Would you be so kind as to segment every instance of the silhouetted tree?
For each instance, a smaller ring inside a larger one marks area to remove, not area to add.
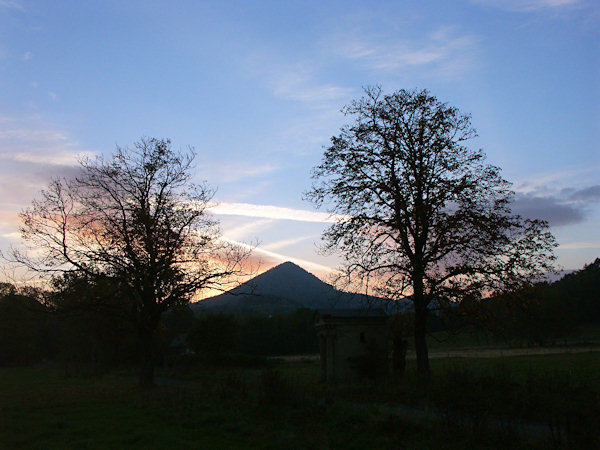
[[[195,155],[193,151],[177,152],[172,149],[169,140],[143,138],[131,148],[118,148],[111,158],[82,159],[79,177],[54,180],[21,216],[23,238],[32,251],[28,254],[15,251],[13,258],[39,273],[50,275],[77,273],[91,281],[108,280],[119,288],[137,330],[141,345],[140,383],[145,386],[152,385],[154,379],[155,335],[163,312],[172,307],[186,304],[197,291],[208,288],[223,288],[240,269],[248,251],[219,239],[217,223],[206,211],[214,191],[205,185],[196,185],[191,182],[191,170]]]
[[[345,256],[344,269],[349,279],[361,281],[380,295],[397,300],[409,294],[414,306],[415,317],[414,332],[419,372],[429,375],[426,325],[428,310],[447,306],[465,297],[480,298],[488,293],[516,289],[552,267],[555,242],[544,221],[524,219],[511,213],[510,206],[513,194],[509,183],[501,177],[499,168],[485,164],[485,154],[480,150],[471,150],[464,143],[477,135],[468,116],[438,100],[427,91],[399,91],[386,95],[378,87],[365,89],[366,95],[343,109],[344,114],[353,118],[355,122],[342,128],[340,134],[332,138],[321,163],[313,171],[314,184],[306,196],[318,206],[325,205],[340,218],[324,234],[324,252],[340,252]]]

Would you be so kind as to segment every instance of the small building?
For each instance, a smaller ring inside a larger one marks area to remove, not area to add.
[[[388,316],[383,309],[341,309],[339,310],[318,310],[315,315],[315,326],[319,341],[320,349],[321,379],[328,382],[357,380],[363,377],[370,377],[386,372],[388,364],[388,345],[389,335]]]

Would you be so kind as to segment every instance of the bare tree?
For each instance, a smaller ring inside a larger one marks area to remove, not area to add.
[[[464,143],[477,136],[469,116],[438,100],[427,91],[398,91],[386,96],[379,87],[365,89],[365,96],[341,110],[354,119],[353,123],[342,128],[340,134],[331,138],[331,144],[325,151],[322,162],[313,171],[314,184],[306,197],[320,207],[325,204],[331,212],[343,217],[326,231],[323,236],[325,252],[340,253],[344,256],[343,270],[348,279],[362,283],[368,290],[395,300],[410,298],[414,306],[415,318],[414,336],[419,372],[427,377],[430,372],[426,339],[426,323],[429,310],[451,305],[467,297],[478,300],[493,292],[511,291],[530,282],[553,267],[555,241],[544,221],[527,220],[511,213],[510,205],[514,194],[509,183],[501,177],[499,168],[485,163],[485,154],[480,150],[471,150]]]
[[[225,289],[241,271],[249,250],[226,243],[219,239],[218,223],[206,210],[215,192],[205,185],[195,185],[190,181],[194,152],[175,152],[167,140],[142,138],[133,148],[118,148],[112,157],[82,160],[80,175],[72,179],[57,179],[21,214],[23,239],[29,248],[28,252],[14,252],[14,258],[36,272],[55,277],[67,274],[80,275],[91,281],[110,281],[110,286],[117,286],[127,305],[139,335],[141,346],[140,384],[148,387],[154,383],[155,335],[163,312],[172,307],[187,304],[197,291],[213,288]]]

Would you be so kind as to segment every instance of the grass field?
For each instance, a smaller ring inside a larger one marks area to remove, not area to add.
[[[443,358],[432,360],[433,377],[430,382],[419,381],[412,362],[403,378],[394,382],[387,380],[332,386],[319,383],[319,366],[313,361],[271,361],[263,367],[209,367],[191,364],[158,371],[160,385],[150,390],[138,389],[135,377],[128,371],[115,372],[101,377],[65,377],[63,369],[48,367],[0,368],[0,445],[6,448],[355,448],[544,448],[559,445],[595,448],[594,434],[573,428],[573,421],[557,423],[552,431],[553,416],[541,410],[545,402],[554,402],[557,416],[582,411],[583,417],[572,417],[589,428],[597,424],[600,383],[600,352],[574,354],[508,357],[500,358]],[[539,423],[544,431],[522,433],[516,423]],[[588,414],[597,414],[586,422]],[[565,395],[571,399],[564,405]]]

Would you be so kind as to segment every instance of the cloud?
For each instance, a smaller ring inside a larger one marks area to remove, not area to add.
[[[589,212],[593,207],[595,203],[600,202],[600,184],[587,187],[579,188],[563,188],[557,191],[548,193],[549,188],[542,189],[526,192],[517,192],[513,206],[513,211],[527,218],[537,218],[547,220],[551,225],[556,226],[570,225],[583,222],[587,217]]]
[[[216,214],[245,216],[250,217],[259,217],[277,220],[289,220],[307,222],[332,223],[343,217],[327,213],[305,210],[282,207],[267,205],[260,205],[244,203],[225,203],[214,204],[210,211]]]
[[[216,163],[209,165],[199,165],[200,168],[209,169],[214,173],[215,171],[218,175],[220,181],[230,182],[239,181],[246,178],[250,178],[259,177],[279,170],[282,168],[275,164],[269,164],[255,165],[251,162],[230,162],[228,163]]]
[[[315,59],[300,61],[289,63],[283,62],[279,63],[273,62],[272,55],[254,55],[246,60],[245,69],[251,74],[264,81],[275,97],[299,102],[313,109],[330,109],[339,110],[341,103],[345,103],[353,94],[354,90],[336,84],[319,82],[318,69],[323,66],[323,63]]]
[[[521,195],[516,197],[512,207],[514,212],[526,218],[547,220],[553,226],[557,226],[568,225],[582,222],[585,217],[585,211],[578,205],[565,203],[562,199],[553,196],[543,197],[531,195]]]
[[[10,9],[18,9],[16,10],[24,11],[24,9],[20,2],[13,0],[0,0],[0,7],[2,7]]]
[[[566,193],[576,191],[572,186],[574,178],[582,185],[587,184],[597,184],[599,180],[598,175],[600,172],[600,166],[588,166],[584,168],[569,168],[556,172],[534,176],[529,176],[526,180],[522,180],[515,182],[513,188],[518,194],[554,195],[562,190],[562,195],[566,195]]]
[[[585,249],[600,249],[600,242],[573,242],[573,243],[562,245],[559,246],[560,249],[572,249],[576,250]]]
[[[6,117],[0,118],[0,159],[59,166],[76,166],[79,156],[92,156],[92,152],[85,152],[80,150],[77,143],[64,134],[34,122],[30,122]]]
[[[479,39],[472,35],[460,35],[455,27],[443,26],[423,38],[415,39],[406,39],[382,33],[363,34],[353,33],[343,33],[330,37],[328,41],[323,44],[332,53],[343,58],[359,62],[370,70],[389,71],[416,69],[429,69],[428,74],[451,78],[462,75],[474,66],[474,56],[477,51]]]
[[[278,241],[265,245],[260,248],[271,251],[291,246],[309,239],[313,239],[319,236],[312,235],[301,236],[293,238]]]
[[[284,98],[298,101],[313,107],[318,108],[328,107],[333,104],[337,107],[340,102],[350,97],[354,90],[331,84],[317,84],[312,82],[309,77],[298,76],[295,72],[281,73],[271,80],[271,84],[275,95]]]
[[[474,3],[494,7],[513,12],[531,12],[543,10],[550,10],[568,7],[578,6],[583,3],[579,0],[472,0]]]
[[[480,4],[497,8],[512,12],[531,12],[543,10],[549,10],[567,7],[571,7],[577,5],[581,5],[581,0],[473,0],[474,3]]]
[[[54,130],[40,123],[34,119],[29,120],[6,117],[0,117],[0,236],[3,240],[2,245],[17,242],[19,221],[18,213],[31,202],[48,183],[51,177],[71,177],[78,173],[77,159],[78,155],[91,155],[91,152],[80,152],[78,145],[65,134]]]
[[[229,239],[236,240],[244,239],[249,235],[262,231],[263,231],[275,222],[271,219],[261,219],[263,220],[258,220],[242,225],[237,226],[233,228],[227,230],[223,232],[223,236]]]
[[[589,201],[594,201],[592,202],[600,201],[600,185],[597,185],[573,191],[569,191],[569,198],[574,200]]]

